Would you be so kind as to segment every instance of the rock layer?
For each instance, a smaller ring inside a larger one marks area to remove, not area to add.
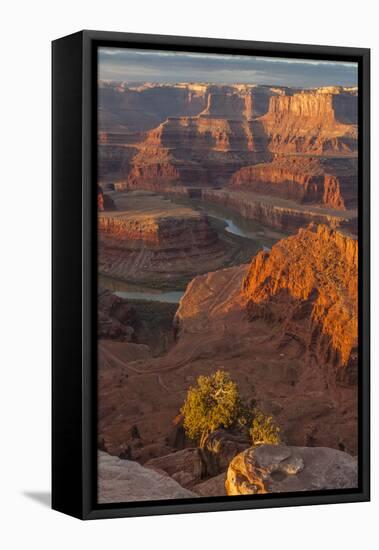
[[[260,138],[255,131],[255,121],[251,122],[221,118],[210,118],[201,115],[197,117],[189,117],[169,118],[157,128],[148,132],[146,139],[140,146],[138,153],[131,162],[132,166],[125,184],[127,188],[161,189],[169,184],[173,185],[180,184],[188,185],[211,186],[227,183],[232,174],[242,166],[254,162],[264,161],[270,157],[263,147]]]
[[[350,489],[358,487],[358,476],[357,459],[344,452],[334,449],[319,447],[293,447],[265,445],[255,448],[249,448],[235,457],[230,463],[225,484],[228,496],[239,495],[325,490]]]
[[[297,235],[276,243],[270,252],[261,252],[254,258],[243,284],[243,291],[248,301],[247,307],[251,319],[261,317],[282,327],[283,333],[299,340],[309,354],[316,355],[321,363],[330,364],[337,368],[345,366],[350,376],[354,376],[357,365],[358,313],[358,243],[356,239],[331,230],[324,226],[319,226],[299,230]]]
[[[128,134],[144,131],[155,127],[165,120],[169,115],[195,115],[201,112],[206,106],[207,85],[196,84],[178,85],[151,84],[147,83],[140,86],[131,86],[124,83],[101,82],[99,88],[99,126],[103,133],[117,129],[120,132]]]
[[[312,203],[335,209],[344,209],[356,206],[357,202],[357,165],[355,160],[345,159],[322,160],[316,157],[286,156],[278,156],[272,163],[260,164],[242,168],[231,177],[231,185],[236,189],[240,188],[263,194],[291,199],[301,203]]]
[[[204,200],[232,209],[245,218],[255,220],[267,226],[289,233],[297,232],[299,228],[307,225],[311,222],[327,225],[332,228],[343,228],[355,233],[357,229],[356,210],[345,211],[338,209],[328,209],[312,204],[299,204],[294,201],[266,195],[259,195],[249,190],[240,189],[236,190],[223,188],[218,190],[208,189],[202,191],[201,196]]]
[[[151,302],[143,300],[127,300],[119,297],[108,290],[102,288],[100,283],[97,305],[98,309],[98,338],[106,340],[110,339],[121,342],[131,342],[148,346],[152,354],[156,355],[165,351],[172,345],[174,337],[172,325],[177,305],[169,303]]]
[[[219,240],[217,232],[213,229],[205,215],[186,207],[177,207],[159,197],[127,197],[117,202],[117,212],[98,214],[99,250],[99,270],[101,274],[132,282],[163,286],[169,284],[182,286],[195,274],[209,270],[216,269],[228,259],[230,252],[223,242]]]
[[[242,167],[269,161],[273,153],[292,154],[340,155],[351,156],[357,153],[357,128],[356,124],[357,100],[356,91],[339,88],[324,88],[302,92],[284,88],[237,86],[233,87],[211,86],[205,93],[206,107],[196,115],[178,116],[173,112],[157,126],[148,132],[145,140],[138,146],[139,151],[132,160],[128,174],[124,173],[125,185],[130,188],[161,188],[166,185],[177,184],[207,186],[219,186],[227,182],[230,177]]]
[[[357,128],[356,124],[357,104],[357,91],[345,91],[339,88],[320,89],[311,91],[304,91],[292,94],[271,97],[268,113],[259,119],[267,137],[267,147],[272,152],[329,154],[334,153],[341,153],[350,154],[357,151]]]

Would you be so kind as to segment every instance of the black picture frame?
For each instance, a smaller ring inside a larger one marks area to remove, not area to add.
[[[114,518],[118,517],[308,505],[368,501],[370,497],[370,114],[370,49],[167,36],[91,31],[85,30],[52,42],[52,118],[53,195],[52,202],[53,219],[52,364],[52,508],[81,519]],[[357,62],[359,86],[359,355],[359,484],[358,489],[314,492],[191,499],[137,503],[98,505],[96,501],[96,283],[97,258],[96,248],[96,172],[97,48],[102,45],[152,49],[232,54],[257,55]]]

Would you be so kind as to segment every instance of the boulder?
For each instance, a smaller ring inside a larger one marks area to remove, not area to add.
[[[123,460],[119,458],[100,451],[98,455],[98,500],[99,504],[126,502],[134,502],[150,500],[192,498],[198,495],[182,487],[173,479],[156,471],[143,467],[139,463],[128,460]]]
[[[223,429],[219,429],[211,433],[206,440],[204,448],[202,451],[202,456],[207,475],[214,476],[226,471],[231,460],[239,453],[249,447],[249,438],[248,433],[239,433],[235,434]]]
[[[226,490],[228,495],[235,495],[292,492],[353,488],[358,486],[357,469],[357,459],[346,453],[331,448],[319,447],[299,447],[263,445],[255,448],[252,447],[237,455],[231,462],[227,471]]]
[[[190,487],[195,483],[200,481],[203,473],[203,466],[200,451],[196,448],[188,448],[152,459],[148,461],[144,464],[145,467],[165,472],[184,487]]]
[[[200,496],[206,497],[215,496],[227,496],[225,485],[226,477],[226,472],[223,473],[208,479],[207,480],[197,484],[192,487],[192,490]]]

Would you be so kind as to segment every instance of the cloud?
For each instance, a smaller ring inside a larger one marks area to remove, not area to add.
[[[357,64],[345,62],[293,59],[274,57],[268,57],[181,52],[153,50],[138,50],[126,48],[99,48],[99,78],[103,80],[173,82],[194,81],[203,82],[226,83],[249,83],[305,87],[333,85],[341,85],[350,86],[357,85]]]

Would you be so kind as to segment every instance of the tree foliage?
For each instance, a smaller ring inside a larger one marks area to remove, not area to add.
[[[266,444],[277,445],[281,443],[280,433],[280,429],[274,422],[272,416],[265,415],[261,410],[255,408],[253,412],[253,416],[252,425],[250,430],[250,434],[252,442],[254,446]]]
[[[243,423],[247,422],[246,408],[240,399],[237,384],[232,380],[227,372],[219,370],[209,376],[199,376],[196,387],[190,387],[184,404],[181,410],[184,417],[184,427],[189,438],[199,440],[199,447],[204,447],[205,441],[209,434],[219,428],[229,428],[238,423]]]

